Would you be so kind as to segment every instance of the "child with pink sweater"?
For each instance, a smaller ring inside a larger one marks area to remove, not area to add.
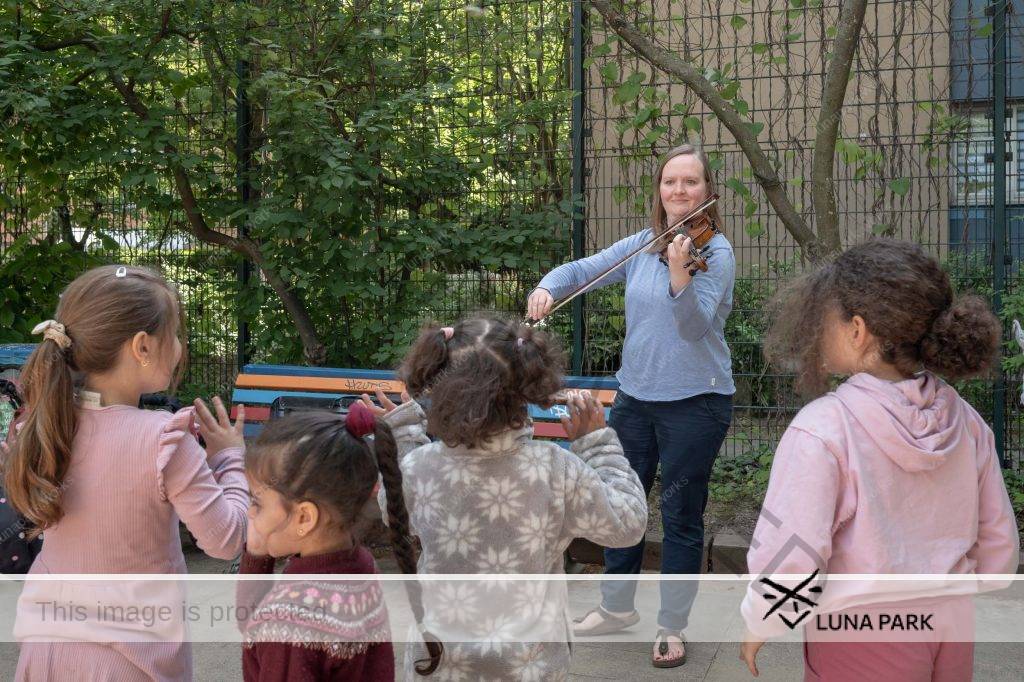
[[[166,390],[181,369],[183,318],[177,294],[160,276],[145,268],[105,266],[87,272],[74,280],[62,294],[55,318],[35,328],[44,337],[24,368],[23,379],[28,410],[4,462],[4,486],[10,502],[45,539],[19,599],[15,634],[22,643],[16,680],[191,680],[191,647],[180,637],[164,638],[164,632],[183,633],[171,623],[152,626],[97,618],[98,604],[141,606],[140,600],[162,599],[167,594],[152,581],[85,582],[31,580],[39,574],[186,573],[179,537],[179,519],[184,522],[204,552],[227,560],[240,553],[245,539],[248,488],[243,465],[242,415],[232,427],[220,401],[215,399],[216,419],[198,399],[196,407],[206,445],[205,453],[194,436],[192,408],[173,414],[137,409],[141,394]],[[55,623],[56,613],[76,613]],[[181,611],[181,603],[168,603],[173,612]]]
[[[984,300],[975,296],[954,297],[947,274],[918,245],[890,240],[874,240],[848,249],[834,261],[794,282],[780,297],[778,314],[765,346],[770,359],[794,364],[799,388],[811,395],[823,394],[830,374],[852,375],[841,386],[803,407],[782,437],[774,459],[768,489],[748,556],[749,572],[755,576],[741,606],[748,633],[740,654],[756,677],[756,654],[763,642],[802,624],[805,636],[805,680],[971,680],[973,661],[973,609],[968,594],[978,586],[964,581],[826,580],[835,574],[998,574],[1015,572],[1019,549],[1016,524],[999,467],[992,431],[978,413],[944,381],[977,375],[988,369],[1000,344],[1001,327]],[[920,636],[879,631],[900,614],[912,615]],[[866,632],[835,632],[856,624]],[[781,590],[796,590],[804,602]]]

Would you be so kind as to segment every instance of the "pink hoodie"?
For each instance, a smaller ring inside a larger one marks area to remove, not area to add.
[[[1015,572],[1019,553],[1017,529],[996,454],[993,433],[978,413],[944,382],[928,372],[895,384],[862,372],[801,410],[784,433],[776,452],[765,499],[748,556],[749,572],[756,577],[789,574],[808,576],[818,568],[826,578],[830,574],[998,574]],[[854,606],[934,595],[977,591],[977,584],[873,581],[828,581],[818,601],[818,612],[836,611]],[[784,634],[789,628],[777,617],[764,618],[774,601],[761,595],[766,589],[754,578],[741,607],[749,631],[763,639]],[[781,584],[794,587],[800,580],[777,580]]]

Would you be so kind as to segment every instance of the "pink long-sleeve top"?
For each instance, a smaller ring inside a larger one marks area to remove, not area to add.
[[[78,414],[79,424],[63,489],[64,517],[44,533],[43,549],[34,561],[20,598],[15,633],[20,640],[42,642],[60,638],[98,642],[138,641],[160,636],[157,627],[136,638],[129,624],[92,621],[55,623],[32,605],[91,599],[138,604],[140,599],[161,601],[172,598],[174,591],[165,591],[166,583],[131,581],[96,583],[30,580],[33,574],[153,573],[174,574],[187,573],[177,524],[183,521],[203,551],[216,558],[229,559],[237,555],[244,545],[249,491],[244,473],[242,448],[228,448],[209,458],[192,433],[193,409],[186,409],[173,414],[119,405],[96,407],[81,405]],[[158,660],[169,651],[182,665],[176,668],[189,677],[187,647],[153,648],[153,658],[144,655],[134,662],[154,679],[165,677],[155,671],[170,662]],[[166,632],[181,634],[172,622]]]
[[[204,552],[216,558],[231,559],[239,554],[244,544],[248,495],[241,448],[226,449],[209,458],[192,434],[193,408],[174,413],[140,410],[129,406],[115,405],[98,408],[82,407],[79,412],[79,427],[73,444],[71,464],[63,488],[64,517],[44,534],[43,548],[30,573],[186,573],[177,524],[182,520]]]
[[[791,574],[808,577],[817,568],[824,574],[999,574],[1015,572],[1020,544],[1012,508],[1002,477],[992,432],[981,416],[948,385],[928,372],[900,382],[889,382],[864,373],[851,377],[835,391],[810,403],[797,414],[778,445],[762,510],[748,555],[748,570],[754,576]],[[821,611],[834,611],[866,604],[977,591],[978,585],[943,581],[894,582],[881,580],[848,582],[828,581],[817,604]],[[745,596],[741,609],[749,631],[763,639],[783,634],[789,630],[780,618],[764,617],[773,604],[755,578]],[[793,589],[800,581],[776,581]]]

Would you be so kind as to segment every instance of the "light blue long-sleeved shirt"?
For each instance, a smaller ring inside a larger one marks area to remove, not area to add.
[[[718,234],[709,243],[708,272],[698,272],[689,285],[675,296],[671,296],[669,271],[656,254],[642,253],[587,290],[625,281],[625,310],[626,330],[621,367],[616,375],[622,391],[634,398],[651,401],[678,400],[706,393],[734,394],[735,388],[732,377],[730,352],[724,338],[724,324],[732,307],[735,275],[735,258],[731,245],[724,235]],[[564,297],[652,237],[650,228],[621,240],[592,256],[561,265],[548,273],[537,286],[548,290],[555,299]]]

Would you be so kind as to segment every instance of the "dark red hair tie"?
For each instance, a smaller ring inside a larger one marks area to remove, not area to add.
[[[376,419],[370,409],[361,402],[355,402],[349,408],[345,423],[347,429],[355,438],[361,438],[374,432]]]

